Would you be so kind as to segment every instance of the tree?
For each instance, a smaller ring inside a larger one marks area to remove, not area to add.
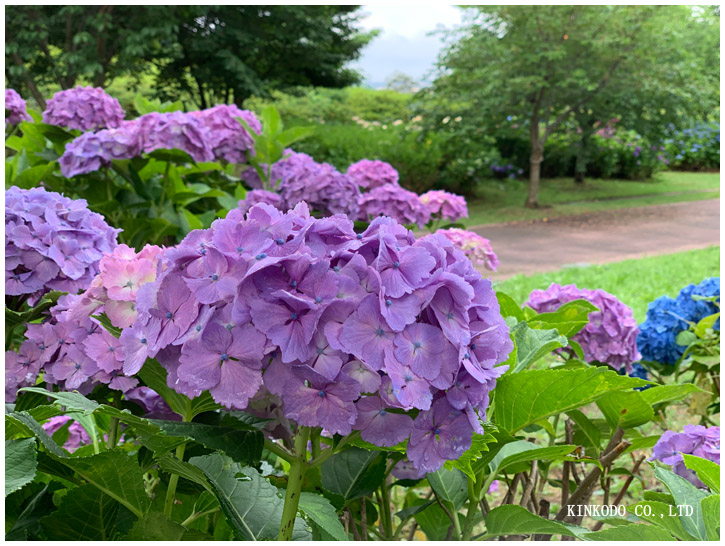
[[[395,71],[386,79],[385,86],[386,89],[393,90],[400,93],[414,93],[418,91],[420,87],[419,82],[409,75],[403,72]]]
[[[158,87],[161,98],[176,98],[180,92],[188,92],[200,107],[204,108],[216,102],[234,102],[240,106],[250,95],[265,96],[273,89],[283,90],[297,86],[343,87],[360,82],[360,74],[344,65],[358,57],[362,49],[377,33],[362,33],[356,28],[358,6],[295,6],[271,5],[267,6],[177,6],[170,9],[170,16],[178,22],[176,53],[159,63]]]
[[[656,97],[673,96],[672,107],[691,111],[697,103],[693,98],[713,93],[713,85],[701,85],[713,72],[704,68],[704,60],[693,56],[690,50],[695,29],[704,30],[704,25],[692,26],[696,17],[701,16],[688,6],[479,6],[468,12],[468,21],[459,40],[446,49],[439,62],[440,73],[433,86],[434,93],[444,95],[459,110],[450,114],[479,120],[484,127],[493,127],[512,114],[526,118],[531,149],[529,190],[526,207],[537,207],[541,165],[547,139],[578,113],[582,123],[591,123],[592,104],[597,104],[596,117],[608,110],[612,115],[629,100],[632,110],[649,111],[653,123],[661,123],[656,114],[656,100],[644,99],[651,90],[657,90]],[[641,102],[627,99],[627,95],[640,98]]]
[[[45,109],[45,98],[40,90],[47,86],[58,86],[63,89],[71,88],[81,79],[97,86],[102,86],[119,75],[139,72],[147,68],[148,61],[162,55],[169,55],[169,40],[174,34],[175,22],[166,16],[167,8],[163,6],[28,6],[7,6],[5,14],[6,44],[5,51],[6,77],[8,84],[21,92],[27,90],[41,107]]]

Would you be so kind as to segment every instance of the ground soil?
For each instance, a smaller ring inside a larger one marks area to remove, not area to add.
[[[501,263],[497,273],[485,275],[500,280],[520,273],[529,274],[553,270],[568,266],[611,262],[651,255],[664,254],[706,247],[720,243],[720,199],[707,200],[602,211],[554,218],[486,225],[470,229],[489,239]]]

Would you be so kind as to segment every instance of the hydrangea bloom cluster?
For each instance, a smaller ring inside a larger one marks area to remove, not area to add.
[[[84,87],[79,86],[75,88],[64,90],[57,93],[48,101],[46,109],[43,113],[43,122],[49,124],[71,129],[75,129],[83,131],[94,131],[98,129],[119,127],[124,119],[125,113],[118,100],[106,93],[102,88]]]
[[[66,415],[52,417],[41,426],[51,438],[55,433],[71,421],[68,427],[68,437],[62,447],[72,453],[81,446],[90,444],[91,440],[85,429],[76,421]]]
[[[114,249],[119,230],[109,227],[101,215],[88,210],[86,200],[73,200],[55,192],[49,192],[42,188],[26,190],[13,187],[5,191],[5,279],[5,293],[12,296],[27,295],[29,303],[34,304],[44,293],[53,290],[75,293],[89,286],[93,278],[99,271],[99,262],[103,254]]]
[[[6,402],[14,401],[19,388],[34,385],[39,374],[43,370],[43,380],[50,385],[56,385],[63,391],[77,390],[84,394],[90,393],[97,384],[103,383],[116,390],[126,391],[138,385],[137,379],[123,375],[122,370],[125,355],[118,339],[101,326],[100,322],[88,314],[80,317],[76,310],[83,296],[69,294],[59,298],[57,305],[51,309],[49,319],[45,322],[28,324],[25,339],[18,352],[6,351],[6,367],[5,380]]]
[[[640,327],[640,332],[637,339],[637,346],[644,360],[669,364],[674,364],[681,358],[687,347],[676,344],[676,337],[680,332],[689,328],[688,322],[696,322],[718,311],[718,306],[711,302],[694,300],[692,295],[707,297],[720,296],[720,281],[719,276],[703,280],[699,285],[691,284],[682,289],[675,299],[665,296],[658,298],[649,304],[645,321]],[[719,320],[714,324],[714,329],[719,330]]]
[[[143,141],[141,137],[141,126],[138,120],[122,122],[119,127],[111,129],[105,129],[95,132],[86,132],[67,144],[64,153],[59,160],[61,171],[64,177],[69,178],[77,175],[90,173],[109,165],[114,159],[131,159],[140,155],[143,150]]]
[[[572,284],[564,286],[552,283],[548,289],[532,291],[526,304],[539,313],[553,312],[565,303],[579,299],[587,300],[600,310],[589,313],[589,323],[571,339],[581,344],[587,362],[595,361],[605,363],[618,370],[624,366],[628,374],[632,372],[632,363],[641,359],[635,343],[639,330],[631,309],[614,296],[600,289],[595,290],[581,289]]]
[[[325,215],[346,214],[352,218],[358,217],[358,200],[360,192],[358,187],[349,176],[342,174],[329,164],[315,162],[313,158],[306,154],[294,152],[288,149],[283,159],[272,165],[272,186],[279,194],[282,203],[274,204],[269,194],[257,194],[267,202],[282,210],[293,207],[303,201],[313,209]],[[262,188],[262,182],[257,172],[249,168],[245,173],[245,179],[252,188]],[[252,205],[252,201],[245,200],[243,207]]]
[[[716,426],[706,427],[699,425],[685,425],[681,434],[669,430],[663,433],[653,448],[653,454],[650,460],[658,460],[668,465],[672,465],[672,471],[685,478],[697,487],[704,488],[705,484],[700,481],[694,472],[686,467],[682,455],[689,454],[720,464],[720,428]]]
[[[500,263],[498,258],[492,248],[489,240],[479,235],[474,232],[457,228],[450,228],[448,229],[442,229],[435,232],[443,235],[464,252],[472,262],[476,265],[484,267],[489,270],[496,271]]]
[[[261,189],[249,190],[244,199],[238,202],[238,207],[242,214],[246,214],[252,206],[258,203],[265,203],[281,210],[285,207],[281,196],[277,193]]]
[[[208,389],[217,402],[229,408],[244,409],[254,400],[272,396],[278,399],[284,417],[301,425],[323,428],[328,433],[348,434],[356,428],[364,440],[387,447],[408,439],[408,456],[419,471],[432,471],[469,449],[473,430],[481,431],[479,417],[485,418],[489,392],[506,367],[500,366],[513,347],[490,282],[481,278],[468,259],[443,236],[431,235],[416,241],[413,234],[389,218],[376,218],[364,233],[356,234],[349,218],[338,215],[315,220],[305,203],[284,214],[266,203],[253,206],[245,217],[237,209],[208,229],[191,232],[179,246],[165,250],[156,280],[140,287],[137,297],[138,320],[118,340],[125,356],[123,371],[128,375],[136,374],[148,357],[155,357],[168,371],[168,386],[193,398]],[[420,410],[415,419],[390,409]]]
[[[262,132],[261,124],[253,112],[240,109],[234,105],[221,104],[201,111],[190,112],[189,115],[199,117],[209,130],[209,135],[212,141],[210,144],[215,158],[232,163],[242,163],[246,162],[248,154],[254,155],[254,141],[252,137],[236,118],[242,118],[252,130],[258,134]]]
[[[113,252],[105,254],[99,262],[100,274],[94,278],[89,289],[80,295],[69,309],[69,317],[79,321],[95,312],[105,312],[114,327],[123,328],[131,326],[138,314],[135,308],[137,293],[140,287],[156,279],[158,264],[162,249],[153,245],[146,245],[139,253],[122,243]]]
[[[398,173],[390,164],[380,160],[374,160],[364,159],[350,165],[347,170],[347,175],[351,177],[356,184],[365,190],[369,191],[375,188],[386,185],[399,185],[398,181],[399,177]]]
[[[26,101],[13,89],[5,89],[5,103],[6,115],[5,124],[16,125],[23,121],[27,121],[32,122],[32,117],[27,112]]]
[[[135,402],[141,406],[145,412],[145,417],[149,419],[172,420],[181,420],[181,416],[173,412],[164,399],[151,388],[144,386],[140,386],[127,391],[124,394],[125,399]]]
[[[433,219],[445,219],[454,222],[462,218],[468,218],[467,204],[464,197],[441,190],[432,190],[425,193],[420,196],[420,201],[427,207],[430,214]]]
[[[361,218],[366,220],[380,216],[389,216],[404,224],[415,224],[422,228],[430,219],[430,213],[428,209],[420,200],[418,195],[399,186],[389,184],[387,185],[379,186],[368,192],[362,194],[358,201],[359,205]]]
[[[143,151],[147,153],[160,149],[178,149],[186,152],[197,162],[211,161],[215,158],[212,145],[217,143],[203,117],[177,111],[164,113],[153,112],[140,117],[136,120],[140,126],[140,135]]]

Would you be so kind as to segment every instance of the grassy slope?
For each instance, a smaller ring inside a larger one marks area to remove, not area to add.
[[[546,179],[541,182],[540,203],[551,208],[533,210],[522,208],[527,189],[527,181],[517,180],[493,181],[483,184],[479,190],[477,198],[469,200],[469,218],[464,222],[469,226],[491,223],[553,217],[594,211],[714,198],[719,197],[720,173],[663,172],[650,181],[602,180],[588,180],[584,185],[576,185],[571,178]],[[672,192],[692,192],[698,190],[712,190],[707,192],[676,195],[662,195]],[[601,199],[624,198],[612,200]]]
[[[601,288],[617,297],[632,308],[636,319],[640,322],[644,320],[648,303],[662,295],[676,296],[680,289],[690,283],[698,283],[707,277],[720,276],[720,246],[713,246],[706,249],[690,251],[578,268],[568,268],[552,272],[535,274],[530,276],[518,275],[497,284],[496,289],[503,291],[510,295],[518,302],[523,303],[533,289],[545,289],[553,282],[561,284],[575,284],[579,287],[592,289]]]

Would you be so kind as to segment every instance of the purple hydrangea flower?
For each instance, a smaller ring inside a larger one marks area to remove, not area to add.
[[[399,174],[390,164],[380,160],[375,160],[363,159],[350,165],[347,170],[347,175],[359,186],[365,190],[369,191],[375,188],[386,185],[393,185],[398,186]]]
[[[427,207],[432,218],[436,218],[445,219],[454,222],[462,218],[468,218],[468,213],[466,201],[462,196],[439,190],[432,190],[420,195],[420,201]]]
[[[245,214],[237,208],[205,230],[192,231],[179,246],[164,250],[155,279],[142,285],[136,293],[137,320],[120,337],[126,375],[136,373],[147,357],[154,357],[168,370],[168,386],[193,398],[207,389],[218,403],[236,409],[271,407],[276,424],[269,429],[287,439],[291,422],[321,429],[330,434],[360,430],[363,438],[379,445],[394,445],[411,436],[414,463],[427,469],[440,467],[445,459],[458,456],[485,414],[490,392],[505,367],[498,366],[512,349],[508,328],[502,318],[490,282],[484,281],[464,254],[443,236],[416,241],[413,234],[388,217],[375,219],[363,233],[355,234],[351,221],[342,215],[315,219],[304,202],[285,213],[266,203],[255,204]],[[401,413],[414,407],[423,412],[415,419],[423,430],[425,418],[447,432],[431,441],[424,432],[416,433],[411,416]],[[473,345],[476,357],[463,357]],[[108,359],[102,343],[97,350]]]
[[[221,104],[201,111],[190,112],[189,115],[199,117],[209,130],[209,135],[212,140],[211,147],[215,158],[224,160],[230,163],[243,163],[247,161],[248,155],[254,155],[254,142],[252,137],[236,118],[242,118],[252,130],[258,134],[262,132],[261,124],[253,112],[246,110],[241,110],[234,105]]]
[[[5,89],[5,101],[6,117],[5,124],[16,125],[23,121],[33,122],[33,118],[27,113],[26,101],[22,99],[18,93],[13,89]]]
[[[67,144],[64,153],[59,160],[62,174],[67,178],[96,171],[110,164],[113,159],[131,159],[140,155],[143,148],[143,142],[141,134],[141,126],[137,120],[121,122],[116,128],[84,133]]]
[[[64,426],[70,421],[72,421],[68,427],[68,437],[62,447],[71,453],[83,445],[87,445],[91,443],[91,439],[85,429],[77,421],[73,420],[68,416],[62,415],[53,417],[42,425],[43,429],[51,436]]]
[[[403,224],[415,224],[422,228],[430,219],[430,213],[426,206],[421,202],[418,195],[395,185],[390,184],[379,186],[368,192],[362,194],[358,200],[361,218],[366,220],[380,216],[388,216]]]
[[[588,315],[589,323],[571,339],[581,344],[587,362],[597,361],[608,364],[618,371],[624,366],[629,374],[632,370],[632,364],[641,358],[636,345],[639,330],[631,309],[614,296],[600,289],[595,290],[579,289],[574,284],[563,286],[553,283],[547,290],[533,290],[526,304],[539,313],[556,311],[562,304],[578,299],[585,299],[598,308]]]
[[[265,203],[274,207],[280,210],[284,210],[288,207],[286,207],[282,198],[278,193],[260,189],[256,189],[247,192],[245,199],[239,201],[238,205],[240,210],[244,215],[253,206],[258,203]]]
[[[47,103],[46,109],[43,113],[43,122],[69,129],[75,129],[83,131],[94,131],[98,129],[119,127],[124,119],[125,113],[117,99],[110,96],[102,88],[84,87],[78,87],[57,92]]]
[[[684,463],[683,454],[688,454],[707,459],[720,465],[720,428],[716,426],[707,428],[700,425],[685,425],[682,433],[668,431],[664,432],[655,445],[650,460],[658,460],[673,467],[673,472],[685,478],[698,488],[704,488],[705,484],[700,481],[694,472],[686,467]]]
[[[127,391],[124,395],[125,399],[137,402],[145,411],[145,417],[150,419],[171,420],[181,420],[181,416],[173,412],[164,399],[157,393],[148,387],[140,386]]]
[[[26,190],[13,187],[5,191],[6,294],[13,296],[25,295],[31,305],[49,290],[58,290],[73,293],[89,287],[94,276],[99,273],[99,262],[104,253],[113,251],[119,231],[107,225],[102,216],[89,210],[84,200],[73,200],[41,188]]]
[[[457,228],[450,228],[436,231],[437,234],[443,235],[447,238],[466,254],[473,263],[486,268],[491,271],[496,271],[500,263],[498,258],[491,246],[490,241],[473,232]]]
[[[137,119],[143,145],[143,151],[147,153],[160,149],[179,149],[189,154],[197,162],[213,161],[215,156],[212,147],[216,142],[211,130],[200,116],[178,112],[160,113],[152,112]]]

